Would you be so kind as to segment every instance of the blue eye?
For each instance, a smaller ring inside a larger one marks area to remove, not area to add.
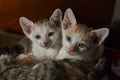
[[[70,42],[71,40],[72,39],[68,36],[66,36],[66,40]]]
[[[49,32],[48,35],[49,37],[54,35],[54,32]]]
[[[40,35],[36,35],[35,37],[36,39],[40,39],[42,37]]]

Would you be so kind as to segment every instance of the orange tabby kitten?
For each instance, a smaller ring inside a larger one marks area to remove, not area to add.
[[[63,41],[62,39],[63,46],[60,51],[58,55],[57,54],[57,59],[63,59],[67,58],[78,59],[82,61],[93,62],[97,60],[103,53],[103,42],[108,35],[109,33],[109,29],[107,28],[103,28],[94,30],[90,28],[89,28],[85,25],[77,23],[76,19],[71,9],[67,9],[65,13],[64,18],[62,24],[62,33]]]

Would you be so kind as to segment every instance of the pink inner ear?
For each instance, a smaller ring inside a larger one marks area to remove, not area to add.
[[[19,19],[20,23],[20,24],[22,28],[24,33],[27,35],[31,33],[31,28],[33,24],[33,22],[28,19],[24,17],[20,17],[20,21]]]
[[[99,44],[97,45],[101,45],[101,44],[107,37],[109,33],[109,29],[105,28],[101,28],[103,29],[94,30],[91,32],[95,33],[99,40]]]
[[[93,33],[92,31],[92,34],[90,34],[93,42],[94,44],[98,44],[100,39],[99,38],[94,31]]]
[[[65,21],[68,25],[71,25],[71,21],[68,16],[67,14]]]
[[[63,25],[63,26],[65,30],[69,27],[71,23],[66,20],[64,20]]]
[[[67,24],[65,23],[63,23],[63,27],[65,31],[67,28]]]
[[[98,38],[101,40],[99,40],[99,44],[97,45],[101,45],[101,44],[104,40],[102,38]]]
[[[96,45],[100,45],[102,43],[101,36],[101,35],[95,33],[97,32],[92,32],[92,37],[93,43],[98,44]]]
[[[24,31],[28,34],[32,33],[31,32],[30,27],[24,27]]]
[[[67,15],[66,14],[66,18],[65,16],[63,23],[63,26],[65,30],[71,25],[71,21],[69,19]]]

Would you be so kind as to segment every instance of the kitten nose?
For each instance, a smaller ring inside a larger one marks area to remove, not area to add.
[[[44,46],[47,46],[49,42],[48,41],[44,41],[46,42],[43,42]]]
[[[69,47],[67,51],[68,53],[72,53],[75,52],[75,46],[71,46],[73,47]]]
[[[46,45],[49,43],[47,42],[43,43]]]

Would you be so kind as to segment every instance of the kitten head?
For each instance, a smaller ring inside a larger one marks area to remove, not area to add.
[[[94,59],[101,55],[102,51],[101,53],[102,49],[102,44],[105,39],[108,35],[109,33],[109,29],[107,28],[103,28],[95,30],[92,29],[87,27],[86,26],[82,24],[78,24],[76,21],[76,19],[71,9],[67,9],[64,16],[62,24],[62,28],[63,40],[63,47],[70,58],[79,58],[83,60],[84,59],[89,60],[89,57],[94,58]]]
[[[53,13],[49,19],[43,19],[35,23],[28,19],[24,17],[20,17],[20,24],[25,35],[31,40],[32,40],[33,44],[39,45],[43,47],[48,48],[54,44],[57,40],[59,37],[61,25],[62,19],[62,13],[60,9],[56,9]]]

